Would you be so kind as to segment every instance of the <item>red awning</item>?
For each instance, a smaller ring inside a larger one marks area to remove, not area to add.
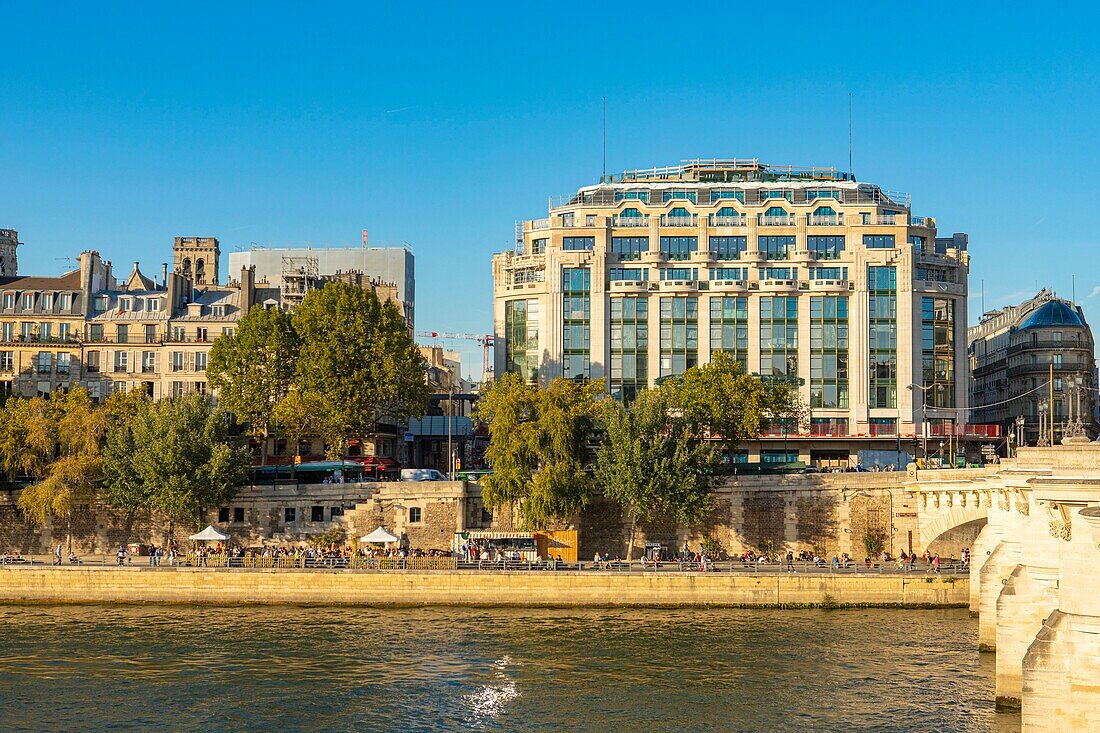
[[[396,460],[391,457],[385,456],[360,456],[358,457],[349,457],[348,459],[362,464],[365,468],[383,470],[397,470],[400,466]]]

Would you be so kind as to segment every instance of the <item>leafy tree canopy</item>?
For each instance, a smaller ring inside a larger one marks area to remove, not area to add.
[[[129,421],[112,426],[108,431],[104,463],[109,502],[116,507],[127,509],[150,508],[178,518],[197,517],[201,509],[222,504],[229,500],[246,478],[249,461],[248,450],[233,441],[229,416],[223,408],[213,406],[200,394],[193,394],[186,397],[143,403]]]
[[[294,383],[301,391],[325,396],[335,428],[346,435],[365,435],[373,432],[377,418],[383,416],[398,419],[422,415],[428,395],[422,357],[397,306],[390,302],[382,304],[372,289],[331,281],[324,288],[310,292],[292,316],[294,328],[302,340]]]
[[[271,421],[273,407],[287,392],[294,377],[301,341],[293,326],[291,316],[278,308],[264,306],[257,304],[240,320],[233,334],[218,336],[211,348],[207,370],[209,384],[218,391],[219,402],[249,426],[252,434],[262,435]]]
[[[625,507],[632,519],[645,521],[659,516],[674,519],[679,525],[694,525],[704,517],[710,505],[710,475],[715,456],[713,450],[704,443],[692,439],[685,420],[675,407],[672,390],[658,387],[641,391],[629,406],[611,402],[605,410],[604,438],[598,453],[596,476],[605,494]]]
[[[478,400],[477,417],[488,424],[490,436],[486,459],[494,472],[483,480],[483,496],[488,506],[519,505],[525,525],[537,527],[571,517],[586,505],[594,485],[586,467],[589,456],[587,442],[599,424],[601,385],[556,378],[546,389],[527,384],[518,374],[508,373],[492,385]]]

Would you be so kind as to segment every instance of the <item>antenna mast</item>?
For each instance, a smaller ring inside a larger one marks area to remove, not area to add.
[[[852,129],[853,125],[852,106],[852,93],[849,92],[849,148],[849,172],[854,178],[853,157],[853,138]]]
[[[602,177],[606,178],[606,106],[606,95],[602,99]]]

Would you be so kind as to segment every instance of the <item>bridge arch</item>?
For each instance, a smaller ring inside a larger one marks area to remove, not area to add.
[[[966,506],[943,507],[926,517],[921,517],[920,529],[923,549],[951,556],[957,556],[963,547],[972,548],[975,539],[988,520],[988,508],[976,506],[970,503]]]

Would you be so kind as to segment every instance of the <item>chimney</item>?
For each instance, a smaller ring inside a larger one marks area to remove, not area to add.
[[[254,303],[255,297],[255,265],[247,267],[242,267],[240,281],[241,296],[240,297],[240,305],[242,314],[247,312]]]
[[[167,288],[167,283],[168,265],[167,263],[162,263],[162,285]]]

